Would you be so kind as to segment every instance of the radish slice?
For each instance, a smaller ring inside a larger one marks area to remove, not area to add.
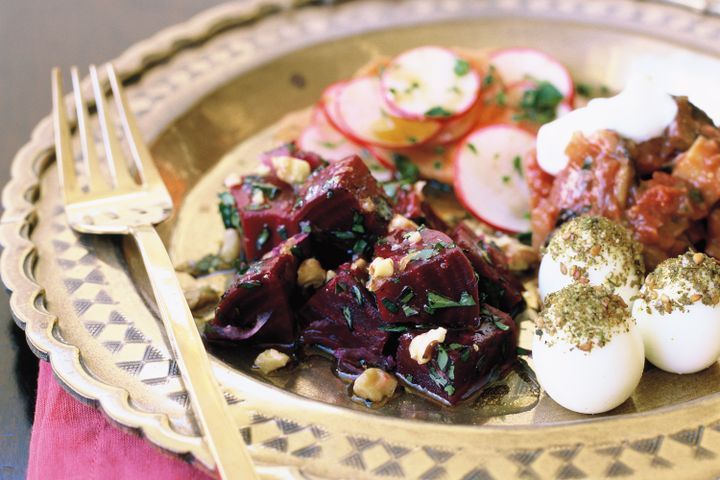
[[[338,121],[342,128],[347,128],[349,135],[360,143],[365,143],[390,148],[402,148],[424,143],[436,135],[442,126],[441,122],[431,120],[419,121],[404,119],[392,116],[386,111],[380,91],[380,80],[374,77],[360,77],[349,82],[339,91],[335,97]]]
[[[313,113],[312,121],[301,133],[298,138],[297,143],[300,149],[313,152],[319,155],[326,160],[331,161],[336,161],[351,155],[362,155],[363,147],[353,142],[332,126],[326,117],[324,111],[316,109]]]
[[[455,153],[454,187],[459,200],[473,215],[495,228],[510,233],[524,232],[530,230],[529,205],[529,190],[523,175],[522,158],[535,147],[535,137],[521,128],[510,125],[491,125],[474,131],[459,144]]]
[[[382,93],[393,113],[402,117],[412,119],[435,118],[446,118],[463,114],[473,106],[477,99],[480,86],[480,76],[469,62],[448,49],[431,46],[426,46],[410,50],[398,56],[384,69],[381,77]]]
[[[479,102],[467,112],[461,116],[453,118],[445,122],[440,132],[433,139],[432,143],[441,145],[454,142],[465,136],[470,130],[474,128],[483,108],[482,102]]]
[[[321,95],[320,106],[327,119],[335,129],[347,136],[349,133],[346,125],[344,125],[338,111],[337,104],[337,97],[344,87],[347,82],[337,82],[326,88]]]
[[[382,164],[388,168],[395,169],[395,158],[398,156],[404,156],[417,166],[421,177],[427,179],[432,179],[449,184],[453,184],[453,157],[454,145],[424,145],[418,147],[407,149],[388,149],[377,147],[370,147],[371,152]]]
[[[499,74],[505,84],[509,85],[526,80],[547,81],[557,88],[564,97],[565,102],[572,104],[574,97],[574,84],[571,76],[566,67],[553,57],[543,52],[529,48],[509,48],[496,51],[491,54],[489,61]]]

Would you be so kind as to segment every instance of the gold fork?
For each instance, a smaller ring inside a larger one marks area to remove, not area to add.
[[[71,72],[86,186],[80,184],[73,153],[71,132],[65,109],[61,75],[56,67],[52,74],[53,112],[56,152],[60,182],[63,192],[66,214],[71,227],[80,233],[132,235],[137,244],[147,271],[160,314],[191,400],[192,407],[216,464],[217,470],[222,479],[256,479],[257,475],[244,442],[232,417],[217,381],[214,377],[209,359],[166,250],[153,225],[165,220],[172,212],[172,201],[143,141],[123,90],[112,66],[107,64],[107,72],[118,115],[130,153],[130,164],[124,153],[112,122],[108,104],[95,67],[89,68],[106,160],[107,176],[103,174],[91,131],[90,116],[81,91],[78,70],[74,66]]]

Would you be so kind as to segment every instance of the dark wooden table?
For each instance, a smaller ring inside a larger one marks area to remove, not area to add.
[[[34,125],[50,111],[50,68],[59,66],[66,70],[75,64],[82,68],[93,62],[98,63],[115,57],[132,44],[151,35],[161,28],[183,21],[200,11],[223,2],[219,0],[68,0],[61,2],[42,0],[1,0],[0,5],[0,184],[4,185],[9,177],[9,166],[16,151],[26,142]],[[0,479],[25,478],[28,448],[36,393],[37,360],[26,344],[24,334],[13,322],[9,309],[7,295],[2,291],[0,301]]]

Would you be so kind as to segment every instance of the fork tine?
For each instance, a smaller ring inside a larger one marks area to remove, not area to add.
[[[104,145],[111,176],[117,187],[132,187],[136,185],[135,181],[131,176],[122,151],[114,130],[104,93],[99,80],[96,67],[92,64],[89,68],[101,130]]]
[[[89,113],[85,102],[83,96],[77,67],[71,67],[71,76],[73,87],[74,98],[77,115],[77,123],[87,180],[88,186],[91,191],[98,191],[107,190],[108,186],[103,177],[100,169],[91,128]]]
[[[66,204],[71,202],[78,193],[76,172],[74,159],[72,151],[72,139],[65,106],[61,74],[60,69],[56,67],[52,71],[53,126],[54,130],[56,157],[59,164],[59,177]]]
[[[126,96],[112,64],[108,63],[106,66],[108,76],[114,96],[117,110],[125,133],[130,150],[141,177],[143,183],[147,184],[164,185],[140,132]]]

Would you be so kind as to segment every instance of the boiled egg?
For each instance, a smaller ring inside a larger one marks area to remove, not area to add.
[[[578,413],[595,414],[611,410],[628,399],[640,381],[644,365],[643,341],[627,305],[622,298],[603,286],[573,284],[548,296],[544,308],[537,318],[532,353],[535,370],[539,383],[550,397],[561,406]]]
[[[551,293],[556,292],[573,283],[606,286],[619,296],[628,304],[638,292],[644,277],[644,266],[641,247],[632,237],[630,233],[625,227],[606,218],[597,216],[579,216],[563,224],[552,237],[542,259],[538,274],[539,292],[543,300]]]
[[[704,369],[716,362],[720,356],[720,263],[702,253],[689,252],[678,257],[665,260],[647,278],[633,306],[632,313],[637,322],[644,341],[646,358],[653,364],[663,370],[674,373],[693,373]]]

